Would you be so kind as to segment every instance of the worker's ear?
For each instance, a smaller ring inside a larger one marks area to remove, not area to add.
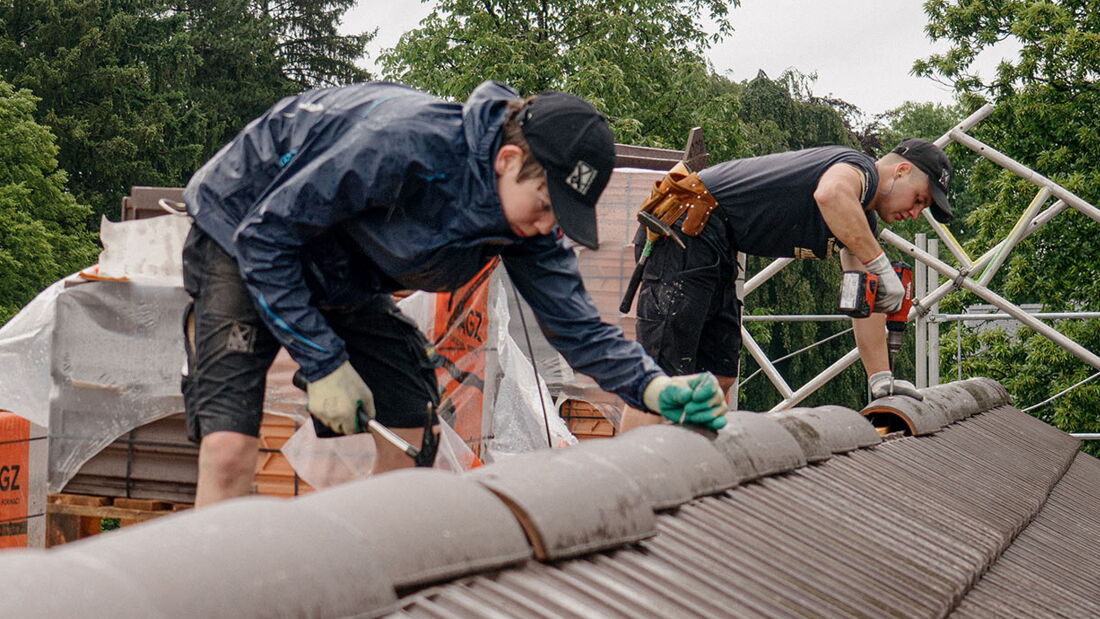
[[[505,173],[513,170],[517,172],[522,167],[525,156],[524,152],[519,146],[512,144],[504,144],[497,152],[494,162],[494,170],[497,175],[504,175]]]
[[[895,170],[895,176],[899,178],[906,176],[910,174],[912,170],[912,164],[907,161],[902,161],[897,164]]]

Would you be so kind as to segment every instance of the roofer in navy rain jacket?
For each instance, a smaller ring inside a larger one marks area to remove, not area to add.
[[[602,388],[675,421],[722,427],[725,409],[716,379],[708,374],[667,377],[637,343],[626,341],[619,329],[602,322],[582,283],[573,253],[557,230],[586,247],[597,248],[595,205],[612,172],[615,146],[606,121],[591,105],[571,95],[550,92],[525,100],[501,83],[480,84],[464,105],[446,102],[399,84],[373,83],[310,91],[278,102],[196,172],[185,190],[185,201],[195,223],[184,249],[184,282],[193,299],[185,322],[189,370],[183,384],[189,432],[200,445],[197,506],[249,493],[254,475],[265,375],[280,345],[286,347],[308,381],[307,397],[309,413],[337,433],[354,433],[358,406],[414,444],[419,444],[428,403],[439,398],[427,341],[397,309],[388,293],[401,289],[448,291],[461,286],[498,254],[518,290],[532,307],[547,338],[576,370],[594,377]],[[412,464],[401,452],[380,442],[375,472]]]

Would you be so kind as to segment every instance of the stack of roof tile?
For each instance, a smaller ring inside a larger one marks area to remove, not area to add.
[[[668,426],[648,426],[605,441],[514,457],[461,476],[422,470],[397,472],[286,502],[253,497],[166,518],[50,551],[0,554],[0,576],[14,593],[4,607],[19,616],[77,616],[92,608],[110,616],[299,617],[377,616],[439,617],[562,616],[938,616],[1099,615],[1100,603],[1093,592],[1100,570],[1094,547],[1100,534],[1100,461],[1079,453],[1077,440],[1011,407],[1003,389],[991,380],[973,379],[926,390],[925,404],[882,400],[863,412],[888,425],[919,428],[915,435],[883,442],[866,417],[837,406],[765,414],[730,412],[728,426],[717,435]],[[77,593],[73,581],[102,580],[100,589]]]

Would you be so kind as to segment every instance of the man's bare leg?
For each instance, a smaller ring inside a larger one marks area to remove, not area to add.
[[[195,507],[203,507],[223,500],[251,494],[258,457],[259,439],[248,435],[229,431],[220,431],[207,434],[200,443],[198,484],[196,492]]]

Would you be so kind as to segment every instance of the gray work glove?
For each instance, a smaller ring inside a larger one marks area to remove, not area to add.
[[[349,362],[345,361],[337,370],[307,385],[307,410],[327,427],[341,434],[353,434],[364,429],[358,427],[357,412],[360,407],[371,418],[375,418],[375,407],[372,392]]]
[[[650,381],[643,393],[643,402],[649,410],[658,413],[677,424],[694,424],[716,431],[725,426],[727,407],[717,379],[713,374],[706,372],[695,374],[669,377],[659,376]]]
[[[871,397],[872,400],[892,395],[905,396],[913,398],[919,401],[923,401],[923,396],[913,384],[908,381],[895,379],[891,371],[879,371],[871,375],[868,379],[868,384]]]
[[[878,278],[878,285],[875,302],[872,312],[881,313],[891,313],[896,311],[901,307],[905,293],[904,286],[892,267],[889,259],[883,251],[878,256],[864,265],[868,272],[876,274]]]

